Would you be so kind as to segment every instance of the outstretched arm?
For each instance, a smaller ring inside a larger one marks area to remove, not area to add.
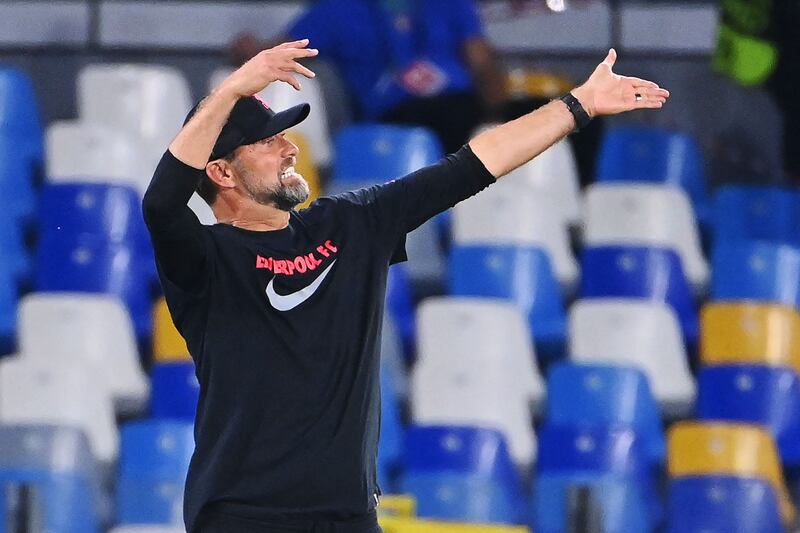
[[[493,176],[499,178],[534,158],[553,144],[571,132],[575,127],[575,120],[565,104],[560,101],[554,101],[522,117],[483,132],[468,142],[472,150]],[[590,117],[616,114],[636,109],[660,108],[666,101],[670,93],[653,82],[633,77],[620,76],[612,71],[617,55],[612,48],[603,62],[599,64],[586,82],[572,91]]]

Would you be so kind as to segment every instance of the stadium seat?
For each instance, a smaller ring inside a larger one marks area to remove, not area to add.
[[[183,491],[190,460],[194,450],[193,424],[189,422],[169,421],[141,421],[127,424],[122,428],[119,473],[117,481],[116,507],[118,524],[178,524],[182,522],[182,511]]]
[[[118,434],[112,406],[104,383],[82,368],[19,356],[0,359],[0,424],[45,424],[69,426],[79,428],[87,434],[91,443],[93,456],[108,466],[116,458],[118,449]]]
[[[413,354],[415,347],[416,329],[413,300],[414,296],[407,267],[402,262],[391,266],[388,273],[387,282],[385,312],[391,319],[401,340],[403,348],[407,356]]]
[[[400,467],[405,449],[405,432],[402,424],[400,406],[397,395],[397,391],[394,381],[394,370],[382,360],[380,373],[381,387],[381,413],[380,436],[378,454],[378,480],[382,492],[391,493],[394,487],[393,479],[395,470]]]
[[[17,331],[17,310],[18,296],[16,284],[12,277],[7,273],[0,272],[0,355],[11,353],[15,350]]]
[[[195,366],[192,361],[178,362],[160,363],[153,366],[152,373],[152,397],[150,405],[150,416],[154,419],[170,419],[194,421],[196,413],[199,394],[199,385],[195,372]]]
[[[500,300],[468,298],[431,298],[421,304],[418,311],[418,358],[412,378],[412,402],[414,423],[429,425],[471,425],[502,430],[515,461],[523,465],[529,464],[535,457],[535,437],[531,421],[531,407],[541,403],[544,392],[543,381],[537,369],[528,327],[523,315],[514,305]]]
[[[83,533],[99,531],[99,524],[106,519],[109,503],[101,485],[102,481],[93,457],[90,444],[84,432],[75,427],[50,425],[10,424],[0,424],[0,485],[7,490],[27,486],[33,489],[33,500],[36,519],[46,531]],[[1,526],[9,523],[0,521]]]
[[[531,187],[539,194],[550,199],[558,212],[563,214],[565,225],[578,225],[581,220],[581,206],[580,183],[577,166],[571,144],[568,139],[564,139],[546,150],[527,163],[503,177],[503,181],[515,185]]]
[[[9,277],[14,284],[24,284],[30,281],[32,266],[32,262],[24,241],[23,228],[12,220],[4,219],[0,224],[0,272],[3,277]]]
[[[708,282],[709,270],[701,249],[698,227],[687,196],[682,190],[666,185],[611,183],[597,183],[588,187],[585,197],[584,226],[584,246],[644,246],[674,249],[681,258],[682,266],[687,278],[697,292],[703,292]]]
[[[694,401],[696,392],[695,383],[688,366],[688,360],[677,320],[673,311],[664,303],[648,301],[605,298],[578,300],[569,310],[569,339],[571,359],[576,362],[632,365],[642,370],[647,377],[654,394],[660,403],[663,414],[669,417],[684,414],[689,410]]]
[[[388,516],[381,516],[378,521],[384,533],[529,533],[528,527],[493,524],[478,524],[462,522],[454,522],[427,520],[420,520],[413,518],[408,518]]]
[[[796,229],[800,226],[800,191],[793,188],[763,185],[750,185],[728,184],[719,188],[715,194],[713,214],[713,239],[716,244],[739,241],[756,240],[795,245],[800,244]]]
[[[153,319],[153,358],[156,363],[161,363],[181,361],[192,361],[185,341],[174,325],[172,318],[164,297],[160,297],[156,302],[154,306]]]
[[[785,531],[781,522],[778,503],[773,489],[765,480],[730,476],[699,476],[673,479],[669,485],[668,533],[781,533]]]
[[[527,317],[539,357],[553,360],[564,353],[566,322],[563,299],[560,287],[554,276],[546,253],[539,249],[529,246],[499,245],[495,246],[457,245],[451,248],[449,270],[449,291],[451,295],[502,298],[513,302]]]
[[[19,317],[19,337],[20,351],[26,359],[34,359],[46,363],[58,360],[73,366],[85,373],[108,389],[119,413],[128,415],[139,413],[144,409],[149,393],[149,383],[140,364],[136,341],[130,319],[125,309],[118,300],[109,296],[72,293],[35,293],[27,296],[20,302]]]
[[[338,132],[335,139],[335,157],[332,180],[360,186],[369,183],[381,183],[401,177],[439,160],[443,155],[443,150],[435,134],[425,128],[391,125],[365,124],[345,127]]]
[[[790,524],[795,518],[796,510],[790,499],[784,480],[780,462],[774,442],[765,429],[755,425],[741,424],[726,422],[680,422],[672,426],[668,434],[668,473],[672,480],[687,477],[724,475],[745,478],[755,478],[768,482],[777,495],[783,520]]]
[[[21,229],[25,229],[35,216],[36,206],[34,187],[34,182],[36,178],[35,171],[29,162],[20,156],[17,142],[12,139],[8,139],[0,135],[0,207],[4,212],[3,223],[12,225]]]
[[[302,91],[298,92],[294,88],[282,83],[271,83],[257,95],[274,110],[280,111],[301,103],[309,103],[311,107],[311,114],[302,122],[289,131],[290,137],[298,134],[303,136],[314,149],[313,154],[313,161],[315,165],[325,168],[330,164],[333,155],[326,111],[327,107],[324,101],[321,82],[317,79],[303,79],[302,80]],[[209,84],[209,92],[218,86],[233,70],[229,68],[222,68],[213,72]]]
[[[671,306],[678,317],[685,340],[691,346],[696,346],[698,335],[698,319],[693,296],[682,269],[680,259],[674,250],[662,248],[631,246],[600,246],[585,248],[581,259],[581,298],[613,297],[622,298],[641,298],[665,303]]]
[[[700,420],[727,420],[759,424],[768,428],[777,444],[783,463],[792,466],[800,466],[800,377],[792,368],[773,368],[764,366],[740,365],[704,367],[698,376],[698,396],[697,415]]]
[[[533,514],[533,528],[536,532],[555,533],[568,530],[569,515],[577,512],[574,492],[583,488],[589,491],[589,516],[593,515],[597,523],[590,524],[592,532],[597,528],[605,532],[628,533],[652,531],[652,523],[657,517],[657,508],[648,501],[648,496],[654,496],[654,481],[651,477],[649,462],[638,438],[632,430],[621,428],[575,428],[545,424],[540,433],[540,449],[534,485]]]
[[[16,155],[30,165],[40,169],[43,150],[43,137],[41,123],[34,86],[30,79],[23,71],[14,68],[2,67],[0,71],[0,137],[4,140],[13,139]]]
[[[682,188],[690,198],[700,221],[705,221],[709,207],[708,191],[703,158],[697,143],[689,134],[647,126],[617,126],[607,129],[598,154],[597,173],[597,181],[647,182],[665,184]]]
[[[108,244],[101,236],[81,234],[71,239],[62,239],[57,232],[42,232],[38,246],[35,268],[35,287],[37,291],[60,292],[81,292],[106,295],[118,297],[126,306],[134,325],[137,337],[141,339],[149,339],[152,332],[152,303],[151,299],[152,271],[150,263],[146,262],[141,251],[126,244]]]
[[[127,526],[123,526],[112,528],[109,533],[185,533],[185,529],[182,527],[175,527],[156,525],[129,525]]]
[[[133,187],[139,196],[143,195],[156,168],[147,165],[151,162],[144,160],[142,148],[137,137],[130,133],[110,125],[79,121],[56,121],[47,128],[46,139],[46,174],[48,181],[55,183],[68,182],[104,183]]]
[[[479,194],[456,205],[453,211],[453,223],[452,227],[454,244],[483,246],[506,245],[531,246],[544,250],[548,255],[555,274],[565,291],[571,292],[578,277],[578,267],[570,247],[570,239],[563,218],[552,201],[538,193],[535,189],[506,183],[502,180]]]
[[[563,362],[552,366],[548,374],[547,387],[547,413],[545,419],[548,424],[571,427],[628,427],[635,432],[653,465],[662,465],[665,459],[666,447],[659,409],[650,389],[646,376],[636,367],[594,365]]]
[[[701,329],[700,360],[703,365],[718,365],[747,364],[792,367],[800,375],[800,315],[797,310],[789,306],[752,302],[709,302],[701,310]]]
[[[468,522],[490,522],[513,523],[525,518],[521,484],[501,433],[495,430],[463,426],[414,426],[409,430],[407,457],[401,483],[401,491],[414,495],[418,503],[419,516]]]
[[[711,295],[714,300],[753,300],[800,307],[800,249],[790,245],[753,241],[723,242],[715,246],[713,254],[713,278]]]

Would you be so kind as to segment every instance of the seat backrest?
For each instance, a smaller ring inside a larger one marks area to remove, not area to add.
[[[46,174],[49,181],[58,183],[65,182],[111,183],[134,187],[139,195],[143,194],[152,176],[154,168],[149,168],[145,165],[139,139],[130,132],[102,123],[92,123],[82,120],[56,121],[48,126],[46,137]]]
[[[663,303],[650,301],[607,298],[578,300],[569,310],[569,340],[571,359],[578,362],[622,364],[637,366],[647,375],[651,388],[667,414],[676,409],[680,412],[694,401],[695,385],[688,366],[688,359],[677,320],[671,308]]]
[[[546,150],[527,163],[503,177],[503,181],[516,185],[525,185],[552,199],[558,211],[563,214],[566,225],[579,224],[581,217],[580,180],[573,150],[568,139],[564,139]]]
[[[792,367],[800,375],[800,314],[789,306],[754,302],[709,302],[701,310],[701,327],[700,360],[703,365],[749,364]]]
[[[678,188],[668,185],[616,183],[597,183],[588,187],[585,198],[585,208],[584,245],[589,246],[618,245],[649,246],[674,249],[681,258],[682,266],[689,282],[697,289],[702,289],[708,281],[708,267],[702,253],[698,228],[695,216],[685,192]]]
[[[641,298],[664,302],[670,305],[677,315],[686,339],[695,342],[698,334],[698,320],[692,293],[683,272],[680,259],[674,249],[634,246],[599,246],[585,248],[581,260],[581,285],[580,294],[582,298],[604,297]]]
[[[563,340],[565,325],[565,313],[562,293],[551,267],[550,261],[546,253],[540,249],[531,246],[499,245],[492,246],[455,244],[451,249],[449,267],[449,293],[456,296],[475,296],[503,298],[514,302],[527,317],[535,339],[557,337]]]
[[[45,360],[27,357],[25,355],[0,359],[0,423],[33,424],[50,424],[76,427],[86,432],[92,444],[92,452],[97,459],[105,463],[113,461],[117,455],[119,438],[113,408],[104,386],[98,377],[89,373],[83,368],[51,363]]]
[[[733,241],[750,240],[759,240],[796,245],[800,243],[796,230],[800,225],[800,191],[793,188],[763,185],[728,184],[719,188],[715,194],[713,210],[713,239],[716,244]]]
[[[36,99],[36,94],[31,80],[22,70],[5,67],[0,69],[0,131],[7,133],[33,133],[41,137],[41,126]]]
[[[651,391],[646,376],[636,367],[578,364],[563,362],[555,365],[549,370],[547,384],[547,422],[554,425],[574,427],[588,426],[593,427],[619,426],[632,428],[639,436],[653,465],[664,462],[666,451],[665,439],[661,424],[660,411]]]
[[[607,129],[598,155],[597,174],[597,181],[655,182],[676,185],[685,190],[694,204],[702,209],[706,208],[708,203],[707,182],[703,159],[697,142],[688,134],[649,126],[618,126]]]
[[[704,367],[699,374],[698,381],[699,390],[697,409],[698,418],[702,420],[728,420],[759,424],[768,428],[777,444],[784,464],[797,464],[800,459],[800,379],[793,369],[785,367],[773,367],[749,365],[732,365]]]
[[[759,241],[722,242],[714,247],[713,260],[712,298],[716,300],[752,300],[782,304],[796,307],[800,306],[800,248],[789,245]]]
[[[778,501],[774,489],[763,479],[716,475],[712,476],[685,477],[672,480],[669,485],[668,533],[679,533],[707,531],[750,533],[782,533],[784,529],[781,521]]]
[[[195,420],[199,395],[199,383],[195,373],[195,364],[191,361],[159,363],[153,366],[151,379],[152,385],[152,395],[150,403],[150,418],[161,420],[182,420],[191,421]]]
[[[164,420],[145,420],[125,424],[122,428],[118,474],[120,478],[172,479],[185,477],[195,447],[192,421]]]
[[[160,297],[156,302],[154,306],[153,329],[153,353],[154,361],[158,363],[177,361],[192,361],[184,339],[178,331],[173,321],[164,297]]]
[[[113,396],[118,410],[129,414],[141,411],[148,397],[149,383],[140,363],[135,336],[129,315],[120,302],[111,296],[71,293],[35,293],[26,296],[20,303],[19,316],[19,338],[20,350],[26,359],[37,360],[44,363],[57,359],[63,361],[86,373],[88,367],[97,371],[92,376],[106,385]]]
[[[564,288],[570,291],[578,276],[578,267],[571,250],[568,230],[561,215],[550,198],[531,188],[510,185],[501,181],[477,195],[457,204],[453,210],[453,242],[462,245],[512,245],[537,247],[547,252],[557,278]]]
[[[674,424],[668,434],[668,471],[670,478],[674,479],[691,476],[722,475],[761,479],[768,482],[778,495],[782,517],[787,523],[793,521],[796,511],[787,491],[779,458],[774,442],[768,432],[760,426],[725,422],[703,422],[685,421]]]
[[[4,223],[10,223],[22,228],[29,223],[36,214],[36,203],[34,187],[34,182],[36,178],[36,166],[29,160],[20,156],[17,144],[17,140],[12,137],[5,137],[0,133],[0,206],[4,213]]]
[[[335,136],[335,157],[332,180],[339,182],[346,182],[362,184],[366,182],[381,183],[401,177],[439,160],[443,155],[443,149],[435,134],[426,128],[394,125],[364,124],[344,127]]]
[[[78,235],[85,234],[99,236],[111,243],[123,243],[137,249],[149,249],[151,245],[142,214],[141,203],[137,191],[129,186],[106,183],[64,182],[46,184],[41,191],[40,200],[40,232],[54,234],[65,240],[70,240]]]

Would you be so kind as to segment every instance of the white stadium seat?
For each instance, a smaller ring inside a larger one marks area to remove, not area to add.
[[[318,80],[298,76],[302,88],[299,92],[286,83],[272,83],[258,94],[268,105],[276,111],[280,111],[301,103],[309,103],[311,107],[311,112],[308,118],[294,128],[308,140],[313,150],[314,162],[318,167],[326,167],[330,165],[332,157],[332,149],[331,140],[323,94]],[[233,70],[229,69],[219,69],[211,75],[209,91],[213,89]]]
[[[683,190],[669,185],[601,183],[594,184],[587,189],[584,210],[584,245],[589,246],[618,245],[633,245],[667,247],[677,251],[688,279],[697,292],[703,292],[708,284],[709,269],[701,249],[699,233],[695,216],[688,198]]]
[[[49,181],[78,181],[111,183],[132,186],[142,194],[148,185],[154,169],[145,167],[142,151],[137,138],[126,132],[103,124],[80,121],[60,121],[52,123],[46,130],[46,173]]]
[[[34,293],[22,298],[18,311],[18,330],[20,350],[25,358],[52,361],[56,359],[69,362],[74,366],[88,372],[92,379],[104,385],[113,398],[118,413],[128,415],[140,413],[145,407],[149,396],[149,381],[140,364],[136,340],[131,321],[126,309],[120,301],[111,296],[81,293]]]
[[[431,298],[422,303],[418,312],[418,358],[412,379],[412,404],[414,422],[422,424],[468,424],[498,428],[506,434],[512,455],[519,464],[529,464],[535,459],[535,435],[533,431],[531,407],[537,407],[543,401],[544,389],[543,380],[536,366],[535,355],[526,319],[514,305],[501,300],[477,298]]]
[[[118,454],[119,437],[112,405],[98,377],[77,366],[54,364],[45,359],[22,356],[14,356],[0,359],[0,423],[48,424],[76,427],[86,432],[92,445],[93,454],[98,460],[107,465],[114,461]]]
[[[573,361],[593,363],[603,362],[638,366],[647,376],[654,394],[661,404],[665,414],[672,416],[686,414],[695,400],[696,386],[688,365],[688,357],[683,343],[681,330],[674,312],[666,303],[646,300],[613,298],[584,299],[575,302],[569,310],[569,345],[570,357]]]
[[[571,251],[567,225],[552,198],[531,187],[521,186],[517,183],[505,182],[503,178],[491,187],[456,205],[453,211],[453,239],[456,244],[471,245],[518,244],[539,247],[547,253],[553,265],[556,277],[567,292],[571,292],[578,278],[578,265]]]

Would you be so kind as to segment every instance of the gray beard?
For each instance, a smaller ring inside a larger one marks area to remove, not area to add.
[[[289,186],[283,185],[261,192],[251,193],[252,198],[257,202],[263,205],[273,205],[278,209],[286,212],[290,211],[307,200],[310,195],[310,190],[306,181],[302,179],[299,183]]]

